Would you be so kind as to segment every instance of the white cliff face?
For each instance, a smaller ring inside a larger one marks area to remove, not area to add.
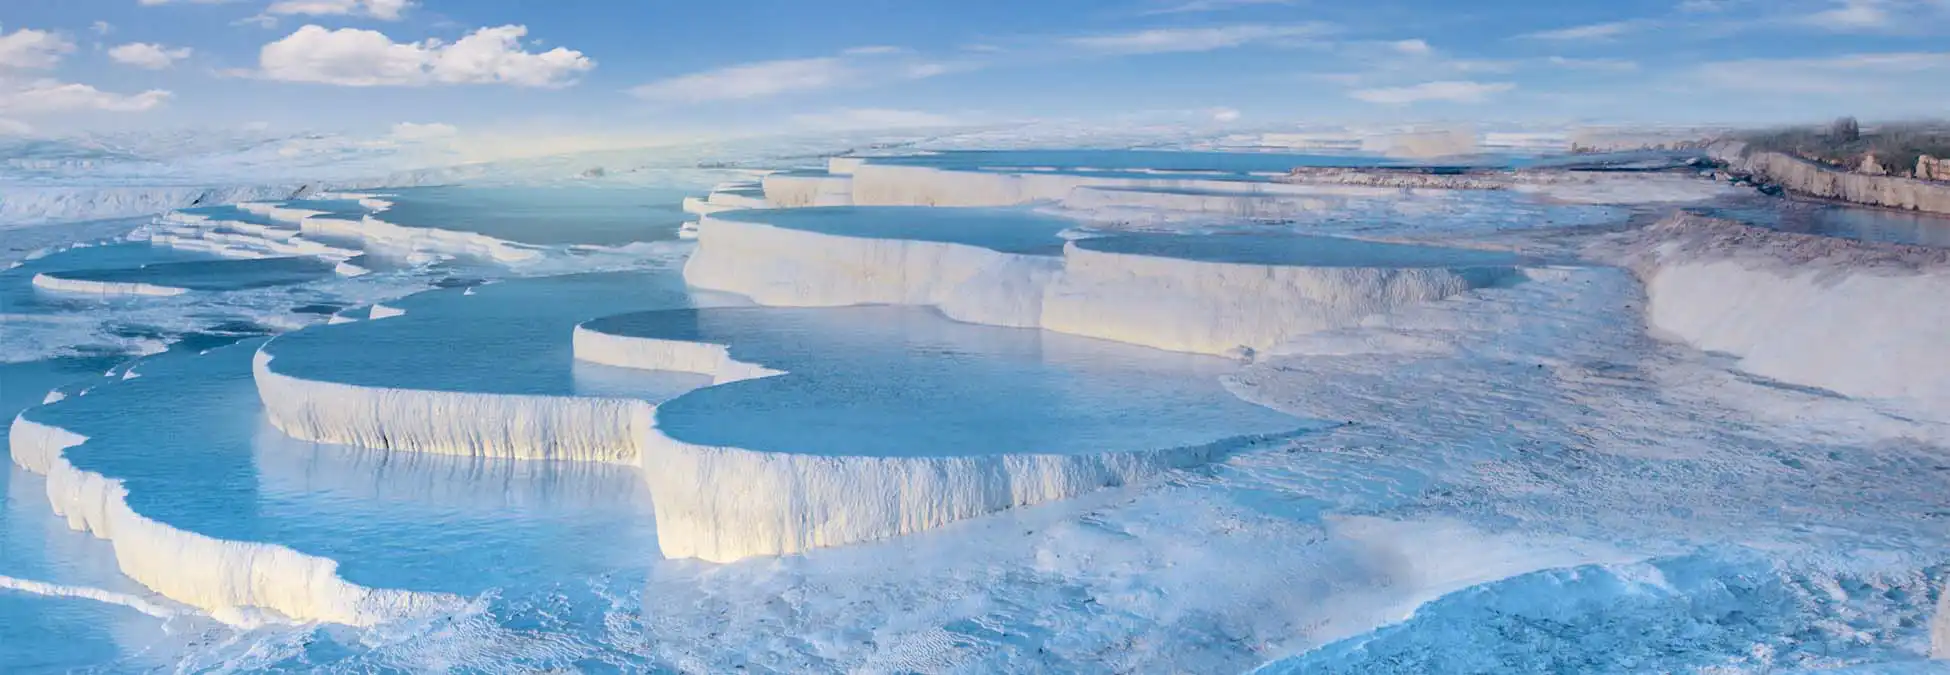
[[[946,457],[904,457],[778,453],[688,443],[663,434],[652,421],[638,438],[640,462],[655,504],[660,549],[666,557],[726,562],[754,556],[788,554],[909,534],[1001,510],[1069,498],[1098,489],[1150,480],[1170,470],[1201,465],[1265,439],[1243,436],[1194,447],[1088,454],[1004,454]],[[695,373],[710,376],[715,385],[784,373],[733,359],[722,345],[605,333],[588,326],[578,326],[575,344],[576,359],[624,367]]]
[[[920,532],[956,521],[1011,508],[1070,498],[1100,488],[1146,481],[1168,470],[1203,464],[1252,442],[1246,438],[1193,448],[1090,455],[995,455],[972,457],[874,457],[783,454],[687,444],[650,429],[645,438],[642,461],[655,503],[659,542],[665,556],[727,562],[753,556],[787,554]]]
[[[1005,253],[962,244],[838,236],[748,222],[709,219],[702,224],[699,248],[685,267],[686,281],[696,287],[740,293],[769,306],[814,307],[872,304],[932,305],[956,320],[999,326],[1031,327],[1176,351],[1235,356],[1269,349],[1302,334],[1346,326],[1403,305],[1439,299],[1517,276],[1514,266],[1394,268],[1385,261],[1354,267],[1201,262],[1160,256],[1091,251],[1073,241],[1060,258]]]
[[[302,379],[279,373],[273,368],[275,340],[258,353],[254,361],[254,378],[269,421],[285,434],[302,440],[353,445],[368,448],[490,458],[563,460],[628,463],[637,459],[636,437],[648,422],[649,404],[640,400],[585,397],[471,393],[361,386]]]
[[[1950,254],[1942,250],[1781,233],[1725,221],[1679,216],[1631,236],[1625,252],[1645,283],[1649,298],[1647,321],[1657,330],[1699,348],[1738,356],[1740,368],[1771,379],[1826,389],[1856,397],[1894,400],[1935,413],[1936,419],[1950,419],[1950,359],[1942,358],[1943,345],[1950,344],[1950,307],[1941,301],[1950,291]]]
[[[1004,253],[974,246],[937,242],[849,237],[722,219],[707,219],[700,223],[700,246],[685,266],[686,282],[696,287],[739,293],[768,306],[811,307],[880,304],[934,305],[960,321],[1029,328],[1039,324],[1043,290],[1059,263],[1052,257]]]
[[[764,206],[779,208],[789,208],[823,206],[844,206],[853,204],[853,179],[847,175],[796,174],[782,173],[768,175],[763,178]]]
[[[1757,152],[1747,156],[1734,158],[1732,162],[1737,169],[1756,174],[1796,192],[1854,203],[1936,213],[1950,213],[1950,185],[1921,180],[1886,176],[1870,176],[1829,169],[1785,154],[1769,152]]]
[[[1939,600],[1936,611],[1936,615],[1931,625],[1932,658],[1940,660],[1950,660],[1950,580],[1945,580],[1939,593]]]
[[[64,429],[34,422],[23,415],[14,419],[9,434],[10,452],[18,466],[46,477],[48,499],[56,514],[65,517],[70,527],[109,541],[121,572],[167,598],[210,612],[215,619],[249,628],[269,618],[301,622],[323,621],[354,626],[368,626],[459,605],[460,599],[444,595],[369,588],[348,582],[337,575],[337,562],[276,545],[218,539],[178,529],[140,515],[129,507],[123,482],[77,468],[65,458],[65,450],[88,442],[87,438]]]
[[[1183,352],[1235,356],[1264,352],[1304,334],[1351,326],[1368,316],[1385,313],[1404,305],[1437,300],[1516,276],[1514,268],[1448,268],[1316,267],[1195,261],[1156,256],[1090,251],[1074,242],[1066,247],[1063,272],[1045,293],[1041,326],[1048,330]]]
[[[429,228],[403,226],[368,216],[357,221],[309,215],[300,220],[301,234],[361,241],[369,247],[414,252],[448,253],[471,256],[506,263],[522,262],[540,258],[545,254],[536,248],[475,233]]]

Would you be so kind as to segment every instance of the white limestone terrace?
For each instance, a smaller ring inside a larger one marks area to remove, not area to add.
[[[146,363],[143,377],[124,380],[24,412],[13,421],[8,438],[14,463],[45,478],[49,505],[73,527],[109,541],[121,572],[162,596],[207,612],[225,622],[248,628],[269,621],[324,621],[362,627],[451,608],[459,601],[450,595],[387,590],[347,580],[334,560],[263,540],[266,522],[243,502],[255,498],[247,442],[258,426],[244,368],[219,376],[207,368],[226,357],[210,359],[178,358],[169,363]],[[217,350],[239,366],[250,356],[249,346]]]
[[[371,308],[372,321],[347,322],[286,334],[264,345],[253,364],[257,389],[270,423],[294,438],[378,449],[487,458],[632,463],[636,461],[636,437],[647,404],[704,383],[700,378],[624,372],[576,366],[572,351],[573,327],[581,321],[614,313],[684,307],[714,299],[693,297],[671,271],[590,274],[513,280],[472,288],[451,288],[425,292]]]
[[[1031,327],[1040,323],[1042,290],[1061,263],[1053,256],[1061,250],[1064,233],[1078,224],[1074,220],[1011,209],[936,209],[913,207],[822,207],[818,208],[740,211],[712,216],[700,223],[700,245],[685,266],[685,280],[694,287],[737,293],[764,305],[808,307],[882,303],[936,306],[953,319],[997,325]]]
[[[850,175],[827,171],[792,171],[767,174],[762,181],[762,192],[764,205],[776,208],[788,208],[826,206],[844,206],[853,204],[853,183]]]
[[[1226,361],[1038,331],[957,323],[925,307],[877,306],[821,309],[733,308],[647,312],[594,320],[578,327],[577,358],[598,362],[709,374],[715,383],[657,404],[641,439],[640,460],[656,506],[659,543],[665,555],[718,561],[796,552],[908,534],[1003,509],[1067,498],[1098,488],[1147,480],[1173,469],[1195,466],[1264,440],[1292,435],[1311,423],[1242,401],[1226,391],[1218,378],[1234,367]]]
[[[250,259],[154,263],[132,268],[75,270],[37,274],[31,281],[36,288],[61,293],[106,296],[175,296],[197,291],[220,292],[298,284],[331,276],[337,272],[335,265],[308,258],[256,258]]]
[[[123,573],[156,593],[247,629],[263,623],[332,623],[364,627],[457,613],[494,601],[489,592],[521,595],[568,578],[639,568],[658,558],[649,501],[634,468],[596,464],[526,463],[418,454],[400,455],[296,441],[264,427],[250,368],[255,344],[247,343],[197,356],[178,354],[144,361],[142,377],[108,384],[20,415],[9,433],[15,462],[47,477],[47,499],[72,525],[109,541]],[[586,537],[589,528],[604,533],[598,541]]]
[[[1681,214],[1594,247],[1593,253],[1632,267],[1644,281],[1648,297],[1645,317],[1654,330],[1704,350],[1732,355],[1742,370],[1778,381],[1824,389],[1858,398],[1881,399],[1939,421],[1950,421],[1950,359],[1943,358],[1942,347],[1950,341],[1950,264],[1950,250],[1779,232],[1728,221]]]
[[[1176,351],[1250,357],[1312,332],[1354,326],[1368,317],[1486,287],[1520,282],[1532,260],[1503,252],[1375,242],[1347,238],[1294,235],[1188,235],[1144,234],[1075,240],[1065,247],[1063,270],[1045,290],[1041,326],[1047,330],[1121,341]]]
[[[693,286],[742,294],[763,305],[805,307],[881,304],[929,305],[960,321],[1002,326],[1032,327],[1171,350],[1248,357],[1304,333],[1352,325],[1365,317],[1414,303],[1437,300],[1471,289],[1521,280],[1526,259],[1503,253],[1295,235],[1131,235],[1070,241],[1057,257],[1048,254],[1069,234],[1065,219],[1015,210],[894,207],[839,207],[742,212],[705,219],[698,249],[685,267],[685,280]]]

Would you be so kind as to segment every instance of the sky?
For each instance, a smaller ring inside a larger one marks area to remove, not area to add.
[[[1112,124],[1156,121],[1259,126],[1434,122],[1732,124],[1813,121],[1846,113],[1873,120],[1950,115],[1950,0],[848,0],[0,0],[0,134],[52,135],[102,131],[279,129],[392,134],[405,139],[484,134],[577,137],[590,144],[703,135],[1075,120]]]

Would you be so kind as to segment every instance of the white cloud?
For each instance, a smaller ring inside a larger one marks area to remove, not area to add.
[[[1469,81],[1437,81],[1408,86],[1356,90],[1348,94],[1353,98],[1370,103],[1396,105],[1435,101],[1459,103],[1477,103],[1485,101],[1493,95],[1514,90],[1516,85],[1509,83],[1488,83]]]
[[[1223,107],[1211,108],[1208,112],[1212,121],[1222,123],[1229,123],[1237,121],[1242,117],[1241,112],[1235,109]]]
[[[1094,52],[1117,54],[1139,54],[1213,51],[1259,43],[1283,42],[1318,36],[1328,32],[1330,27],[1317,23],[1297,24],[1247,24],[1202,28],[1175,28],[1153,29],[1125,33],[1074,37],[1065,41],[1072,46]]]
[[[1253,6],[1282,5],[1296,5],[1300,0],[1188,0],[1180,3],[1143,11],[1142,15],[1157,15],[1213,12]]]
[[[850,83],[857,75],[844,59],[831,57],[756,62],[695,73],[657,81],[633,88],[630,93],[647,100],[691,102],[761,98],[787,93],[825,89]]]
[[[112,48],[108,52],[110,58],[120,63],[146,69],[157,70],[169,68],[176,61],[190,57],[194,51],[190,48],[170,48],[152,43],[129,43]]]
[[[787,94],[924,79],[979,67],[973,63],[943,63],[902,58],[908,51],[894,48],[869,47],[845,50],[836,56],[765,61],[740,64],[663,79],[632,88],[631,94],[648,101],[686,103],[755,99]]]
[[[573,83],[574,77],[596,65],[580,52],[560,47],[541,53],[525,52],[520,44],[527,27],[514,25],[480,29],[452,43],[431,40],[415,43],[396,43],[380,32],[350,28],[333,30],[309,24],[278,41],[265,45],[260,52],[258,75],[268,79],[353,86],[418,86],[432,84],[478,84],[495,83],[534,87],[562,86]]]
[[[33,127],[23,122],[18,121],[5,118],[0,118],[0,136],[12,135],[17,136],[25,136],[33,133]]]
[[[1614,39],[1645,27],[1645,23],[1638,21],[1614,22],[1591,24],[1531,33],[1519,37],[1531,39],[1558,41],[1602,41]]]
[[[847,108],[826,112],[795,115],[790,118],[795,126],[820,130],[884,129],[958,126],[966,123],[952,116],[913,110],[870,108]]]
[[[158,6],[170,4],[225,4],[240,1],[238,0],[138,0],[138,4],[144,6]]]
[[[137,112],[150,110],[164,103],[172,95],[168,91],[154,90],[128,95],[105,92],[85,84],[67,83],[44,79],[26,83],[22,86],[0,87],[0,112],[24,115],[48,114],[84,111]]]
[[[422,123],[402,122],[395,125],[390,134],[390,138],[401,141],[420,141],[447,138],[458,135],[459,129],[451,125],[443,123]]]
[[[91,30],[98,35],[105,36],[113,32],[114,28],[111,24],[105,21],[96,20],[91,25]]]
[[[1611,58],[1570,58],[1559,56],[1552,56],[1545,59],[1548,64],[1565,69],[1612,72],[1631,72],[1639,69],[1639,63],[1630,60]]]
[[[1426,56],[1433,53],[1433,47],[1427,42],[1420,39],[1409,39],[1389,43],[1390,47],[1399,53],[1412,56]]]
[[[407,0],[281,0],[270,5],[266,10],[266,14],[272,16],[304,15],[309,16],[364,16],[387,21],[400,20],[404,11],[413,4]]]
[[[1836,7],[1804,17],[1801,21],[1813,26],[1842,31],[1889,28],[1893,19],[1888,3],[1881,0],[1843,0]]]
[[[11,33],[0,33],[0,70],[11,70],[47,69],[55,67],[64,55],[74,51],[75,43],[60,35],[45,31],[29,29],[18,29]]]

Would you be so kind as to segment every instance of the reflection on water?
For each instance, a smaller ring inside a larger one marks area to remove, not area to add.
[[[1874,208],[1771,199],[1706,210],[1705,215],[1737,220],[1785,232],[1870,241],[1950,248],[1950,216]]]

